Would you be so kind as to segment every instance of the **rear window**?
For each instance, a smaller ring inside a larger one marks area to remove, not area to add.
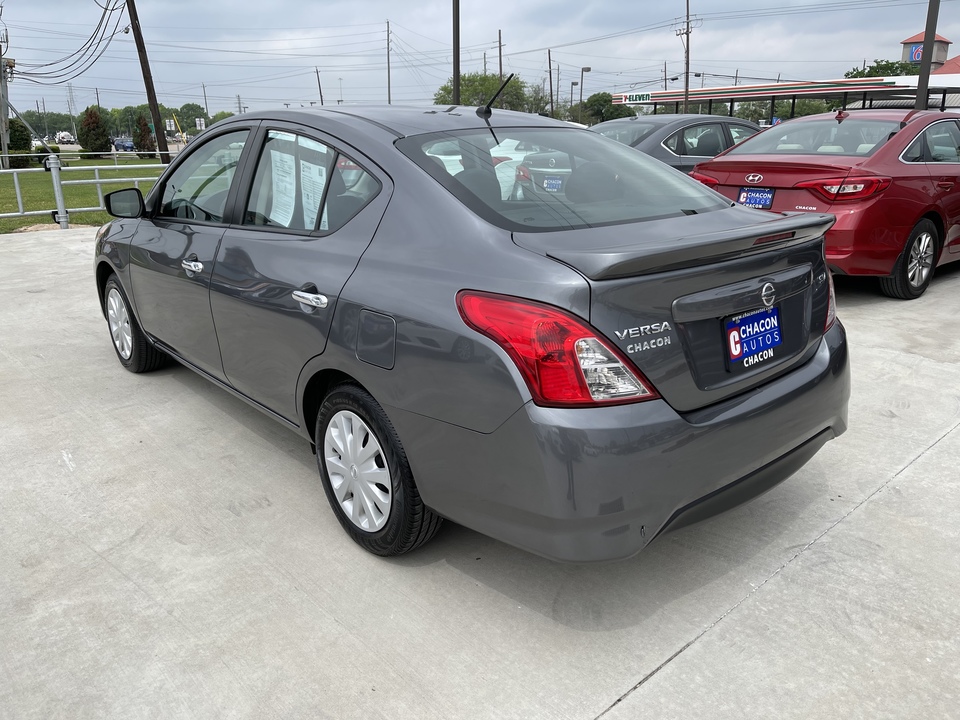
[[[550,231],[629,223],[725,209],[730,202],[685,175],[652,158],[592,132],[577,128],[492,128],[406,137],[397,142],[397,147],[482,218],[507,230],[527,232]]]
[[[592,130],[604,136],[626,145],[633,146],[662,126],[650,123],[646,123],[641,121],[631,121],[614,123],[607,127],[598,126],[594,126]]]
[[[899,122],[891,120],[861,119],[851,116],[839,123],[831,117],[813,120],[797,120],[776,125],[746,140],[732,149],[727,155],[774,154],[805,155],[803,154],[869,156],[901,128]]]

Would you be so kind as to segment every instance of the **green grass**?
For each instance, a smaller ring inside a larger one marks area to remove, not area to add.
[[[113,159],[82,159],[69,153],[61,153],[61,160],[67,168],[91,168],[83,171],[68,170],[60,175],[63,181],[94,179],[94,167],[99,169],[101,179],[148,177],[158,177],[162,168],[130,168],[126,166],[159,163],[157,159],[120,158],[115,165]],[[53,210],[56,206],[50,172],[46,172],[19,173],[19,180],[25,211]],[[83,186],[65,186],[63,190],[67,208],[93,207],[99,205],[96,185]],[[17,212],[18,207],[12,174],[0,175],[0,213]],[[52,221],[49,215],[9,218],[0,218],[0,233],[8,233],[20,228]],[[71,227],[75,225],[101,225],[111,218],[103,211],[70,214]],[[102,186],[104,194],[127,187],[133,187],[135,182],[123,183],[110,183]],[[141,181],[138,186],[145,195],[155,183]]]

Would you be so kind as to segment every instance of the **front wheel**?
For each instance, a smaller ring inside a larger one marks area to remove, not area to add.
[[[332,389],[321,406],[316,425],[317,458],[323,486],[329,502],[340,523],[353,540],[370,552],[382,556],[400,555],[414,549],[432,538],[443,520],[423,504],[413,478],[407,458],[395,430],[381,407],[368,392],[353,384],[342,384]]]
[[[155,370],[165,365],[169,359],[167,355],[150,344],[131,311],[123,290],[115,275],[111,275],[104,287],[104,309],[114,348],[121,365],[131,372],[140,373]]]
[[[908,239],[903,252],[894,266],[891,276],[880,278],[881,291],[888,296],[900,299],[916,299],[925,292],[932,278],[939,248],[939,234],[933,222],[924,218],[913,229]]]

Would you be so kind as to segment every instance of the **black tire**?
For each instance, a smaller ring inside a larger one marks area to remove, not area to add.
[[[883,293],[889,297],[908,300],[918,298],[925,292],[931,281],[939,254],[940,244],[939,232],[933,222],[928,219],[923,219],[913,228],[902,253],[895,264],[891,276],[880,278],[880,286]]]
[[[318,414],[315,438],[319,471],[327,498],[339,522],[354,541],[374,555],[395,556],[411,551],[431,539],[439,529],[442,519],[423,504],[412,475],[407,458],[394,428],[381,407],[369,393],[354,384],[346,383],[334,387],[324,400]],[[348,438],[357,437],[357,442],[351,449]]]
[[[156,370],[168,364],[170,357],[150,344],[130,309],[129,303],[121,286],[115,275],[111,275],[105,284],[103,300],[105,314],[111,335],[111,340],[118,359],[123,367],[134,373],[141,373]]]

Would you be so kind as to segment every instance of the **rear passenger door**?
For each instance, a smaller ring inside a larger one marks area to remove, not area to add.
[[[934,184],[938,202],[941,206],[946,220],[946,236],[943,243],[950,253],[960,253],[960,125],[954,120],[944,120],[930,125],[924,132],[929,153],[927,166]]]
[[[255,142],[246,195],[238,200],[243,210],[240,223],[227,228],[221,243],[212,280],[210,305],[217,331],[225,376],[236,389],[291,422],[297,422],[296,387],[300,371],[309,360],[324,351],[339,294],[373,236],[386,207],[391,188],[388,177],[367,160],[353,152],[341,152],[341,143],[320,133],[282,124],[262,125]]]
[[[729,146],[730,142],[724,130],[722,123],[716,122],[706,122],[688,126],[673,135],[663,144],[674,153],[679,155],[679,164],[674,166],[687,173],[691,172],[698,163],[703,162],[713,157]]]

